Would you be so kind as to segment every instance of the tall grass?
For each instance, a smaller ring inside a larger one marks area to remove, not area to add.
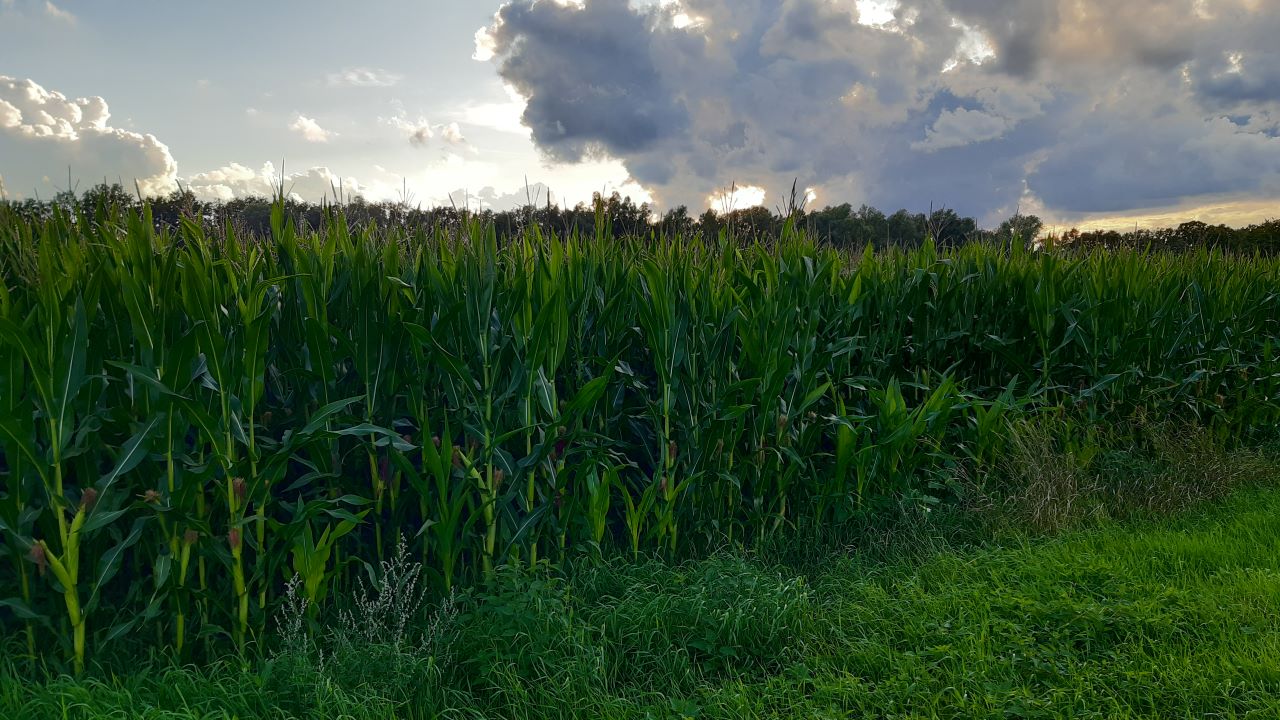
[[[420,614],[402,636],[397,612],[367,611],[360,629],[337,621],[309,633],[300,608],[284,612],[283,645],[271,658],[217,661],[178,668],[164,658],[74,677],[29,670],[0,652],[0,715],[9,720],[139,718],[147,720],[227,720],[231,718],[449,718],[754,719],[852,717],[897,718],[1272,718],[1280,707],[1280,499],[1273,467],[1270,490],[1244,492],[1219,505],[1157,522],[1111,523],[1047,540],[976,547],[901,545],[884,552],[839,551],[835,545],[785,562],[730,551],[680,563],[622,558],[571,564],[562,572],[531,572],[522,564],[499,567],[495,583],[458,592],[456,602]],[[388,589],[412,574],[411,562],[405,574],[380,565],[375,588]],[[802,556],[813,550],[793,537],[782,540]]]
[[[287,581],[296,576],[308,607],[354,585],[403,535],[436,591],[492,576],[502,564],[556,562],[570,554],[661,553],[770,539],[799,524],[840,523],[891,501],[929,505],[946,499],[959,472],[983,473],[1003,457],[1009,422],[1036,413],[1064,418],[1064,451],[1087,451],[1091,426],[1142,414],[1193,423],[1218,442],[1269,432],[1280,417],[1280,261],[1207,252],[1169,256],[1105,251],[1079,256],[984,247],[850,255],[815,245],[788,227],[771,246],[667,237],[556,237],[535,228],[506,244],[481,225],[426,234],[352,228],[334,211],[319,229],[297,230],[277,206],[269,238],[207,232],[195,223],[157,233],[149,215],[100,210],[96,217],[59,212],[40,225],[0,212],[0,527],[7,568],[0,578],[3,629],[23,632],[31,656],[60,646],[73,670],[123,637],[144,638],[184,658],[225,641],[240,647],[262,638]]]

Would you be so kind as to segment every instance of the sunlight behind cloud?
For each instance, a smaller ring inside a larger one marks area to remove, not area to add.
[[[471,59],[481,62],[488,62],[495,56],[496,44],[488,26],[476,30],[474,34],[474,51]]]
[[[1040,209],[1053,230],[1060,234],[1072,228],[1085,232],[1092,231],[1111,231],[1126,232],[1138,229],[1153,229],[1173,227],[1185,222],[1199,221],[1211,225],[1222,225],[1241,227],[1273,219],[1280,219],[1280,209],[1273,200],[1243,200],[1226,197],[1209,203],[1201,199],[1189,201],[1172,207],[1145,210],[1137,212],[1069,218],[1055,217],[1052,212]]]
[[[458,122],[500,132],[529,137],[532,131],[522,123],[522,118],[527,103],[513,87],[504,84],[503,88],[509,100],[502,102],[471,103],[458,108],[451,114]]]
[[[767,196],[767,192],[763,187],[751,185],[745,185],[722,189],[712,194],[707,199],[707,206],[718,212],[730,212],[763,205]]]
[[[990,42],[981,31],[964,23],[957,19],[952,19],[951,27],[960,29],[962,33],[962,38],[956,49],[956,54],[943,66],[942,72],[951,72],[964,62],[980,65],[995,57],[996,53]]]
[[[895,12],[900,4],[899,0],[857,0],[856,5],[858,12],[858,23],[873,27],[880,27],[888,25],[895,21]]]

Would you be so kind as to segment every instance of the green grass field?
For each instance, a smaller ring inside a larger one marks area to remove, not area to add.
[[[8,718],[278,718],[288,717],[733,718],[955,717],[960,718],[1266,718],[1280,716],[1280,490],[1248,490],[1176,518],[1105,524],[1035,540],[1005,535],[997,545],[950,547],[924,530],[866,551],[777,554],[791,560],[780,563],[738,554],[718,554],[676,565],[660,561],[604,563],[552,575],[509,570],[488,586],[458,598],[455,615],[445,614],[434,639],[398,650],[374,644],[346,653],[333,644],[325,668],[306,652],[242,666],[232,662],[181,670],[159,658],[121,674],[39,680],[8,666],[0,680],[0,716]]]

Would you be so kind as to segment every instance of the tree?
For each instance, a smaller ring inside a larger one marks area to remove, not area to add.
[[[700,217],[698,223],[698,228],[704,238],[709,241],[713,241],[717,239],[722,228],[723,224],[714,210],[708,208]]]
[[[725,218],[725,222],[734,236],[746,240],[754,239],[761,240],[775,237],[781,229],[782,219],[776,216],[766,208],[761,205],[730,212]]]
[[[905,248],[912,248],[919,247],[923,243],[927,230],[927,217],[923,214],[913,214],[903,208],[887,218],[887,243]]]
[[[932,237],[939,248],[958,246],[977,233],[976,221],[972,218],[959,216],[954,210],[945,208],[930,212],[927,222],[928,233]]]
[[[212,219],[213,207],[211,203],[201,202],[189,188],[179,188],[165,196],[153,198],[148,201],[152,211],[153,221],[160,227],[176,227],[184,217],[197,221],[208,221]]]
[[[1004,245],[1009,246],[1016,240],[1020,240],[1023,244],[1028,246],[1036,240],[1043,228],[1043,221],[1035,215],[1025,215],[1018,213],[1003,222],[996,233],[996,239]]]
[[[856,223],[850,204],[846,203],[840,205],[813,211],[808,215],[808,224],[818,240],[826,242],[838,247],[846,247],[854,244],[856,233]]]
[[[691,236],[695,230],[695,222],[689,214],[687,206],[681,205],[669,211],[663,215],[660,221],[661,232],[670,236],[687,237]]]

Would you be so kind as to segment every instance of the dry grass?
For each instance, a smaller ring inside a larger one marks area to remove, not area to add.
[[[1242,488],[1256,486],[1274,476],[1278,458],[1258,448],[1224,449],[1204,427],[1179,424],[1166,420],[1148,421],[1141,424],[1143,439],[1148,443],[1159,472],[1148,475],[1125,474],[1112,492],[1117,502],[1131,513],[1162,515],[1179,513],[1202,503],[1219,500]]]
[[[996,488],[977,488],[972,505],[999,506],[1008,522],[1040,532],[1056,532],[1098,520],[1166,516],[1183,512],[1201,504],[1221,499],[1243,488],[1255,487],[1274,477],[1280,461],[1275,455],[1257,448],[1230,449],[1222,446],[1206,428],[1141,416],[1134,420],[1128,448],[1110,453],[1092,444],[1070,448],[1069,435],[1073,429],[1061,423],[1029,420],[1016,424],[1010,436],[1008,456],[998,465]]]
[[[1090,471],[1093,453],[1081,453],[1061,449],[1061,427],[1043,422],[1026,421],[1016,425],[1011,433],[1007,457],[999,466],[999,473],[1007,484],[1002,508],[1019,523],[1040,531],[1053,532],[1078,524],[1091,516],[1096,516],[1102,489]]]

